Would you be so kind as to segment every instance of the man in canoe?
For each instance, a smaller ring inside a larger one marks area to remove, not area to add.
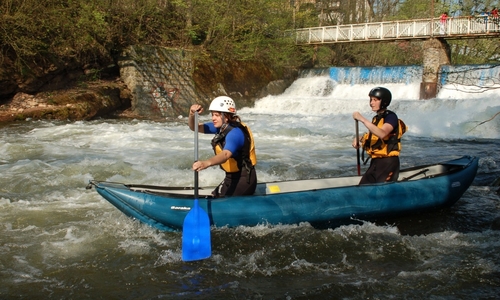
[[[387,109],[391,101],[392,97],[391,93],[387,88],[381,87],[375,87],[369,92],[370,102],[370,107],[376,114],[371,121],[362,116],[357,110],[353,114],[353,118],[358,121],[364,124],[369,131],[362,136],[359,141],[355,138],[352,145],[357,149],[362,145],[363,150],[368,154],[371,159],[370,165],[368,169],[361,179],[359,184],[363,184],[384,182],[397,181],[399,175],[400,165],[399,155],[401,150],[401,137],[406,131],[406,125],[399,119],[395,113]]]
[[[194,162],[192,167],[194,171],[200,171],[214,165],[219,165],[226,173],[225,178],[212,193],[214,197],[218,197],[244,195],[252,195],[255,191],[257,183],[257,178],[254,166],[257,165],[253,135],[250,129],[236,114],[236,106],[234,100],[224,95],[216,98],[211,103],[209,109],[211,112],[212,122],[202,123],[198,123],[198,132],[208,134],[216,134],[211,142],[215,155],[206,160],[201,160]],[[197,110],[200,114],[204,111],[201,105],[193,104],[190,108],[188,125],[190,129],[194,131],[195,127],[194,115]]]

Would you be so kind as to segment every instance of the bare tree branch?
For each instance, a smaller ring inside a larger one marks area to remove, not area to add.
[[[453,71],[443,72],[443,74],[446,78],[446,84],[452,87],[441,87],[443,89],[453,90],[470,93],[481,93],[492,90],[500,89],[500,77],[494,75],[499,73],[494,68],[500,68],[500,64],[496,64],[494,65],[489,65],[480,67],[463,69],[459,68]]]
[[[478,126],[483,124],[492,120],[498,115],[500,114],[500,111],[498,112],[489,119],[481,122],[468,131],[467,133],[471,132],[473,130],[478,127]]]

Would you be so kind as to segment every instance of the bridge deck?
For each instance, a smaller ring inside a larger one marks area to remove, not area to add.
[[[300,45],[309,44],[320,44],[350,42],[384,41],[397,40],[420,39],[427,39],[433,37],[437,37],[449,39],[492,37],[496,36],[500,37],[500,19],[487,16],[477,16],[473,17],[459,17],[449,18],[444,25],[437,19],[421,19],[397,21],[355,24],[305,28],[296,30],[296,44]]]

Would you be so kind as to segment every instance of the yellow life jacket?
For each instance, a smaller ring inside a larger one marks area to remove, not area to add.
[[[226,172],[231,173],[238,172],[244,168],[249,171],[256,165],[257,161],[255,150],[254,140],[253,135],[249,127],[243,122],[230,123],[221,133],[220,133],[215,136],[212,140],[212,146],[216,155],[222,152],[225,144],[225,139],[227,135],[233,128],[238,127],[242,130],[245,136],[245,140],[243,148],[240,156],[236,158],[232,157],[225,162],[219,166]]]
[[[366,152],[371,158],[379,158],[395,156],[399,156],[401,149],[401,138],[403,134],[407,131],[407,127],[405,123],[400,119],[398,119],[398,124],[389,135],[382,139],[375,135],[370,132],[364,134],[363,139],[363,148]],[[387,110],[381,115],[377,115],[372,119],[372,123],[376,125],[377,127],[382,128],[385,117],[390,113],[394,112]]]

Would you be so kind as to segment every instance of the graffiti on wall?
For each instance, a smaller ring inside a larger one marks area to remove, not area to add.
[[[160,82],[156,87],[152,89],[150,93],[153,99],[152,103],[152,107],[153,111],[159,112],[164,118],[169,115],[169,111],[173,110],[173,106],[176,102],[179,96],[179,92],[180,92],[178,88],[167,88],[165,83]]]

